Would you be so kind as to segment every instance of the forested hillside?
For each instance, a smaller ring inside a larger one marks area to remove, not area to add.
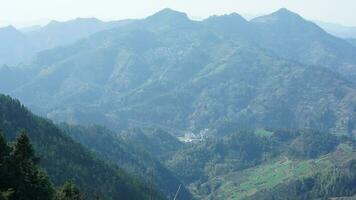
[[[335,199],[352,199],[356,198],[356,167],[355,169],[356,160],[354,159],[347,163],[341,168],[332,168],[328,170],[318,173],[310,177],[282,184],[275,189],[271,191],[262,191],[245,200],[257,200],[261,199],[266,200],[287,200],[291,199],[296,200],[323,199],[327,198],[327,197]]]
[[[338,38],[328,33],[314,23],[286,9],[281,9],[248,21],[238,14],[215,15],[199,21],[191,20],[187,14],[170,9],[164,9],[143,19],[103,22],[94,18],[85,19],[81,18],[65,22],[53,21],[47,25],[22,32],[11,26],[0,29],[0,92],[13,96],[0,95],[0,131],[5,137],[0,136],[0,200],[30,199],[69,200],[75,199],[150,200],[309,200],[356,198],[356,40]]]
[[[97,195],[101,196],[105,199],[147,199],[150,195],[158,199],[165,199],[155,189],[145,184],[138,179],[130,175],[121,169],[113,165],[108,164],[100,160],[89,151],[65,134],[50,121],[34,115],[29,111],[17,100],[12,99],[8,96],[0,95],[0,127],[9,141],[13,141],[20,130],[25,129],[34,145],[34,147],[41,159],[40,164],[45,170],[55,185],[61,185],[68,180],[72,180],[84,193],[92,196]]]
[[[136,140],[124,141],[122,137],[103,127],[92,125],[83,126],[75,125],[61,124],[60,128],[71,137],[96,153],[106,160],[115,163],[127,171],[137,175],[146,181],[147,184],[153,185],[166,195],[169,199],[173,199],[179,188],[180,187],[176,200],[181,200],[192,199],[192,195],[175,175],[156,159],[160,158],[159,154],[166,155],[167,151],[163,148],[165,144],[152,144],[141,134],[134,139]],[[146,145],[158,149],[153,154],[149,154],[144,148],[140,147],[140,144]],[[154,139],[158,141],[167,141],[155,134]],[[141,130],[129,130],[129,134],[134,134]],[[168,142],[167,146],[172,147]]]
[[[354,186],[354,175],[346,175],[345,179],[339,180],[337,174],[331,178],[330,182],[326,183],[327,173],[324,177],[324,170],[343,170],[350,160],[355,159],[355,140],[349,137],[337,136],[328,133],[309,130],[300,131],[290,130],[257,130],[253,131],[238,131],[221,138],[212,138],[205,141],[190,145],[176,152],[176,154],[166,161],[166,165],[182,179],[188,186],[191,192],[199,199],[243,199],[249,197],[264,199],[264,192],[279,195],[276,191],[286,183],[291,189],[295,185],[288,185],[289,182],[304,181],[304,178],[310,181],[317,179],[314,186],[306,186],[310,192],[297,198],[320,197],[324,198],[339,194],[346,196],[355,195]],[[333,184],[338,186],[337,192],[333,190]],[[285,195],[291,195],[286,188]],[[318,188],[322,185],[329,188]]]
[[[333,131],[342,134],[353,134],[355,130],[355,96],[356,48],[346,41],[330,35],[314,24],[285,9],[280,10],[272,14],[247,21],[237,14],[211,17],[202,21],[192,21],[183,13],[166,9],[142,20],[137,20],[117,28],[95,34],[72,45],[39,53],[34,62],[28,64],[26,68],[37,71],[29,78],[19,76],[23,83],[13,83],[7,78],[1,79],[0,83],[7,86],[7,92],[19,98],[36,112],[58,121],[81,123],[95,123],[122,130],[128,127],[145,125],[158,126],[166,130],[176,130],[178,134],[187,131],[195,133],[208,129],[213,132],[230,124],[237,126],[271,128],[308,128]]]
[[[1,177],[0,184],[0,200],[23,200],[27,199],[50,200],[80,200],[91,197],[87,196],[84,196],[74,184],[69,181],[59,188],[55,188],[44,171],[38,166],[40,159],[36,154],[25,131],[21,130],[14,143],[8,143],[0,132],[0,176]]]

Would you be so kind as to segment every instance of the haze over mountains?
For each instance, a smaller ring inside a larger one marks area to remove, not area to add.
[[[38,52],[60,46],[68,45],[78,40],[86,37],[92,34],[103,30],[112,28],[126,23],[130,20],[107,22],[103,22],[94,18],[77,18],[77,19],[64,22],[52,21],[44,27],[34,27],[20,31],[11,26],[0,28],[0,40],[1,44],[0,51],[0,65],[6,64],[9,65],[14,65],[23,64],[30,61],[33,56]]]
[[[36,112],[59,121],[90,123],[94,122],[114,128],[123,129],[131,125],[157,125],[184,131],[188,130],[198,132],[206,128],[215,130],[220,126],[231,123],[239,126],[254,127],[316,128],[330,130],[351,135],[355,130],[355,104],[356,52],[355,47],[345,40],[330,35],[313,23],[285,9],[247,21],[237,14],[211,17],[203,21],[192,21],[183,13],[166,9],[152,16],[112,29],[95,34],[71,45],[57,48],[39,53],[32,62],[22,66],[27,71],[21,79],[22,83],[8,86],[6,92],[17,97]],[[19,69],[3,69],[1,81],[3,86],[8,84],[12,71]]]
[[[104,22],[94,19],[78,19],[66,22],[53,21],[46,26],[20,32],[11,26],[0,29],[0,88],[0,92],[18,99],[33,112],[55,122],[34,115],[18,101],[0,94],[0,129],[9,141],[13,141],[18,131],[26,129],[35,149],[42,159],[41,164],[55,186],[61,185],[67,180],[72,180],[83,193],[107,199],[215,199],[288,199],[299,200],[355,196],[356,192],[356,153],[356,42],[352,39],[344,39],[331,35],[317,25],[286,9],[281,9],[273,13],[248,21],[236,13],[219,16],[213,16],[201,21],[190,20],[185,13],[169,9],[164,9],[144,19]],[[0,182],[0,200],[9,188],[4,181]]]
[[[339,24],[316,21],[316,25],[317,24],[325,30],[330,33],[338,37],[343,38],[356,38],[356,27],[348,26],[344,26]]]

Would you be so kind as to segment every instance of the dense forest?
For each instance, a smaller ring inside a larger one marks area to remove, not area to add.
[[[272,191],[263,191],[259,192],[246,200],[287,200],[299,200],[322,199],[337,198],[348,197],[356,195],[356,160],[354,159],[345,164],[347,165],[342,168],[333,168],[324,172],[320,172],[313,176],[290,182],[281,185],[276,188]]]
[[[248,20],[236,13],[209,17],[202,20],[193,20],[185,13],[166,8],[146,18],[104,22],[94,18],[72,20],[64,22],[52,21],[47,25],[24,31],[11,26],[0,28],[0,200],[178,200],[319,200],[356,198],[356,40],[352,38],[343,39],[330,34],[314,23],[285,8]]]
[[[355,114],[356,47],[344,40],[329,34],[315,24],[288,10],[284,9],[248,21],[236,13],[219,16],[213,16],[201,21],[193,21],[184,13],[169,9],[165,9],[144,19],[134,20],[114,28],[98,32],[73,43],[44,51],[35,55],[31,61],[23,65],[4,67],[0,74],[0,85],[4,85],[1,91],[19,99],[33,111],[57,121],[82,124],[96,123],[115,130],[123,130],[133,126],[155,126],[168,129],[177,135],[188,130],[197,133],[206,129],[212,132],[226,124],[252,129],[258,127],[326,130],[344,134],[354,134],[356,120]],[[17,75],[16,81],[12,78],[13,74]]]
[[[163,141],[158,144],[152,144],[139,129],[128,130],[131,136],[138,133],[136,140],[127,141],[124,136],[123,138],[124,133],[119,135],[103,127],[95,125],[71,125],[62,123],[59,126],[62,130],[74,139],[93,151],[106,160],[115,163],[127,171],[140,176],[147,184],[154,185],[170,199],[173,199],[179,187],[180,187],[179,193],[176,197],[176,200],[192,199],[192,195],[190,193],[185,187],[181,181],[177,178],[176,174],[172,172],[163,164],[159,160],[161,154],[166,155],[168,151],[166,149],[162,149],[166,146],[173,148],[172,143],[167,142],[164,137],[153,137],[157,141]],[[138,145],[141,144],[157,149],[154,153]],[[165,135],[171,139],[170,141],[176,141],[175,138],[167,133],[159,135]],[[155,133],[156,131],[150,129],[149,133]],[[176,143],[183,145],[179,142]]]
[[[82,200],[84,197],[76,186],[72,182],[67,182],[61,187],[56,189],[45,172],[39,167],[38,163],[40,159],[36,154],[29,139],[24,130],[22,130],[14,143],[8,143],[0,132],[0,178],[1,176],[0,185],[0,200],[25,200],[29,199],[48,200]]]
[[[154,188],[145,184],[140,180],[124,171],[116,165],[107,163],[100,159],[84,147],[73,140],[48,120],[34,115],[30,112],[17,100],[12,99],[8,96],[0,95],[0,126],[9,142],[15,140],[19,131],[25,129],[29,137],[33,143],[36,151],[41,158],[40,165],[44,168],[54,185],[62,185],[68,180],[73,181],[81,189],[84,194],[101,196],[106,199],[143,199],[152,196],[160,200],[165,198]]]

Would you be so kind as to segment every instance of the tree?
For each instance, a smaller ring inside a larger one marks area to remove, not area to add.
[[[9,155],[9,161],[4,164],[9,166],[6,174],[7,180],[7,188],[14,188],[14,193],[9,199],[23,200],[32,199],[41,200],[45,200],[52,199],[54,190],[50,181],[45,172],[42,171],[37,165],[39,159],[35,155],[34,150],[31,144],[29,139],[24,130],[22,130],[17,138]]]
[[[75,184],[72,183],[74,182],[68,181],[57,191],[56,197],[55,195],[55,200],[82,200],[83,198],[81,193],[80,192],[80,191]]]
[[[78,188],[71,182],[67,182],[60,188],[56,194],[50,181],[47,175],[38,165],[39,158],[35,154],[35,152],[25,131],[23,129],[13,145],[9,146],[5,139],[0,132],[0,200],[26,200],[30,199],[43,200],[83,200],[82,196]]]
[[[7,191],[0,191],[0,200],[9,200],[11,196],[14,192],[12,189],[8,189]]]
[[[25,162],[31,162],[36,165],[39,160],[39,158],[35,156],[34,150],[27,135],[25,130],[21,130],[20,133],[20,135],[18,136],[14,145],[13,155],[16,160],[16,161],[24,163]]]

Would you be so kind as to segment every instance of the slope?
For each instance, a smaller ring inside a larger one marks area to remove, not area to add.
[[[2,45],[0,48],[0,66],[5,64],[13,66],[25,63],[31,61],[32,57],[37,53],[44,50],[71,44],[78,40],[88,37],[90,35],[101,31],[130,23],[130,20],[104,22],[94,18],[80,18],[63,22],[56,21],[52,21],[44,27],[38,27],[33,30],[27,31],[20,31],[11,26],[2,28],[0,28],[0,41]]]
[[[262,47],[270,50],[271,51],[284,58],[300,62],[305,64],[322,66],[340,74],[352,81],[354,81],[356,76],[356,49],[346,41],[329,34],[315,24],[302,18],[301,16],[286,9],[281,9],[271,14],[256,18],[250,21],[256,29],[257,35],[255,39]]]
[[[139,176],[149,184],[153,185],[166,195],[168,199],[173,199],[181,183],[174,174],[152,156],[142,149],[135,146],[141,141],[132,141],[131,143],[123,140],[120,136],[103,127],[92,125],[83,126],[75,125],[61,124],[60,128],[74,139],[95,152],[103,158],[116,164],[127,171]],[[181,200],[192,199],[192,196],[188,190],[183,185],[180,190],[176,199]]]
[[[67,180],[73,180],[81,189],[84,192],[90,196],[97,195],[101,196],[106,199],[146,199],[149,195],[153,195],[158,199],[163,199],[160,194],[150,189],[137,179],[129,175],[125,172],[114,165],[109,165],[98,159],[82,146],[74,141],[63,133],[51,122],[43,118],[37,117],[30,112],[18,101],[6,96],[0,95],[0,126],[9,140],[13,140],[16,136],[17,132],[22,129],[26,129],[30,138],[34,145],[42,160],[40,164],[44,167],[53,182],[57,185],[61,185]]]
[[[351,79],[354,69],[355,48],[345,41],[331,36],[313,24],[286,10],[248,22],[236,14],[211,18],[201,22],[192,21],[183,13],[167,9],[145,19],[136,21],[124,26],[98,33],[73,45],[44,52],[30,65],[40,71],[28,81],[9,93],[19,98],[34,110],[58,121],[85,123],[95,122],[113,128],[124,129],[132,125],[152,125],[167,129],[175,129],[179,132],[190,131],[197,133],[208,128],[212,133],[221,126],[232,124],[250,127],[305,128],[325,129],[344,134],[353,134],[355,130],[355,84]],[[315,49],[310,40],[316,41],[331,52],[312,54]],[[288,23],[296,23],[292,30],[288,30]],[[327,59],[332,52],[332,59]],[[306,59],[306,55],[314,58]],[[294,55],[297,59],[290,59]]]

